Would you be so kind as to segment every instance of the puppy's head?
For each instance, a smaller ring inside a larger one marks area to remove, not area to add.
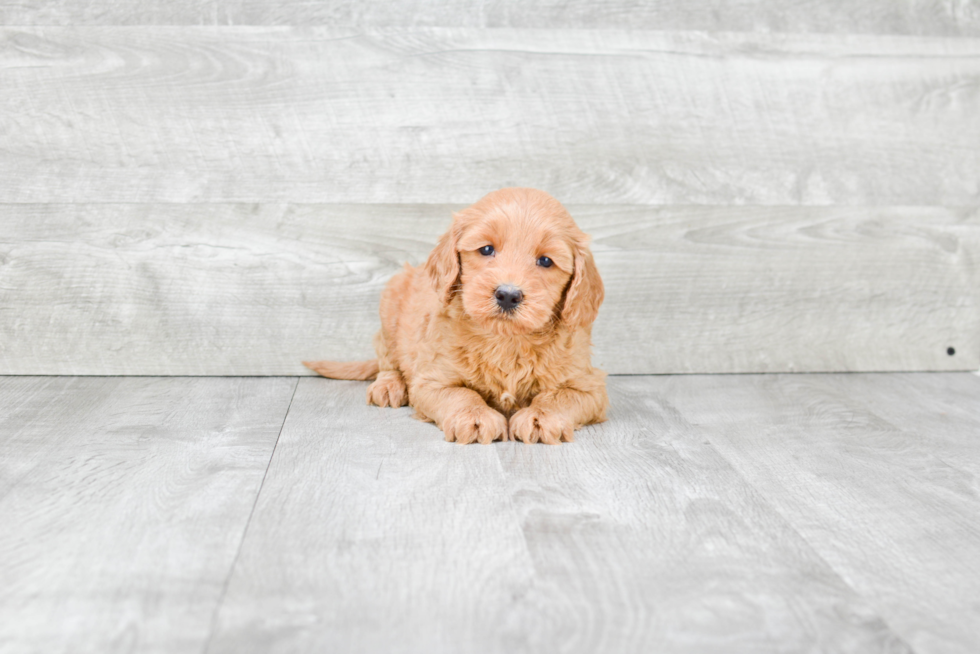
[[[442,236],[425,265],[438,292],[447,304],[459,293],[465,313],[486,329],[503,334],[524,334],[540,330],[556,320],[572,326],[585,326],[593,323],[604,296],[603,285],[588,246],[589,238],[579,229],[563,206],[548,194],[534,189],[510,188],[492,192],[467,209],[455,214],[451,229]]]

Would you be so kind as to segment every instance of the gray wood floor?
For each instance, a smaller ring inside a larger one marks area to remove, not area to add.
[[[559,447],[501,444],[465,447],[444,443],[435,427],[410,419],[408,410],[381,410],[363,405],[364,384],[307,378],[0,377],[0,651],[7,652],[737,652],[977,652],[980,640],[980,377],[966,373],[612,377],[610,421],[581,431],[576,443]]]

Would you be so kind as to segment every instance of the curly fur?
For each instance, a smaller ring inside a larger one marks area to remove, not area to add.
[[[489,443],[496,440],[551,443],[572,441],[575,428],[604,420],[608,405],[604,373],[590,364],[591,328],[604,297],[604,288],[588,245],[589,240],[558,201],[540,190],[510,187],[491,193],[454,216],[449,230],[441,237],[423,267],[407,266],[390,280],[381,297],[382,330],[375,336],[376,361],[347,363],[306,362],[307,366],[327,377],[365,380],[376,370],[376,380],[368,387],[368,402],[380,406],[413,406],[417,416],[441,427],[447,441]],[[520,288],[525,299],[510,313],[501,310],[494,297],[495,289],[504,283]],[[548,268],[536,264],[543,255],[554,263]],[[495,253],[485,257],[479,250],[490,244]]]

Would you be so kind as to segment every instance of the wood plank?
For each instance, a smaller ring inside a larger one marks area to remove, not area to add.
[[[936,454],[952,464],[980,477],[980,457],[976,451],[980,441],[980,383],[977,379],[975,375],[945,374],[916,374],[858,375],[847,379],[846,392],[860,399],[861,406],[889,424],[902,427],[930,443],[937,442],[941,445]]]
[[[0,497],[0,650],[7,652],[178,652],[201,651],[297,381],[292,379],[0,378],[0,406],[15,408],[0,420],[0,471],[7,489]]]
[[[657,384],[649,378],[611,378],[614,411],[609,423],[580,432],[577,443],[555,447],[504,444],[464,447],[444,442],[434,426],[409,420],[410,409],[382,410],[363,406],[364,383],[301,379],[223,604],[208,652],[363,651],[438,652],[645,652],[910,651],[891,630],[732,469],[703,438],[700,428],[686,423],[649,390]]]
[[[707,0],[692,0],[681,5],[669,3],[639,3],[629,0],[552,0],[530,3],[513,0],[473,3],[424,0],[402,0],[398,2],[331,0],[313,3],[302,0],[228,0],[215,4],[168,0],[142,0],[138,3],[106,0],[78,3],[56,0],[40,3],[29,0],[3,0],[0,4],[0,24],[13,25],[323,25],[335,27],[412,27],[417,26],[554,28],[620,28],[674,30],[855,33],[980,36],[980,9],[974,1],[937,3],[923,0],[867,0],[859,4],[842,0],[732,0],[721,4]]]
[[[118,378],[12,377],[0,377],[0,501],[22,480],[28,477],[37,466],[58,449],[76,433],[77,425],[106,411],[122,381]],[[76,393],[83,401],[73,401]]]
[[[980,367],[980,270],[975,262],[980,249],[980,211],[921,208],[789,208],[737,207],[718,210],[702,207],[616,208],[610,210],[591,208],[577,214],[594,238],[608,298],[596,328],[597,359],[616,373],[791,372],[886,370],[970,370]]]
[[[745,652],[792,651],[911,651],[881,618],[838,577],[704,438],[701,428],[673,410],[657,390],[661,377],[614,377],[609,380],[612,407],[609,423],[582,432],[577,449],[502,447],[501,458],[510,478],[528,547],[542,581],[515,607],[530,635],[528,651]]]
[[[435,426],[410,419],[411,409],[385,410],[365,406],[365,383],[301,379],[224,601],[208,652],[328,651],[332,652],[481,651],[484,643],[497,641],[499,625],[531,573],[524,541],[512,507],[501,493],[503,476],[493,447],[466,447],[445,443]]]
[[[471,202],[493,188],[516,185],[543,188],[568,203],[829,205],[976,205],[980,199],[980,95],[972,91],[980,71],[980,39],[964,38],[679,32],[638,30],[402,29],[215,27],[78,27],[0,29],[0,125],[0,202]]]
[[[422,263],[458,205],[7,205],[0,207],[0,374],[309,375],[300,360],[372,358],[371,337],[378,327],[377,308],[383,283],[406,262]],[[594,331],[596,364],[612,373],[910,370],[976,370],[980,365],[980,213],[975,209],[914,208],[573,206],[569,209],[594,240],[593,247],[608,293]]]
[[[656,383],[671,407],[702,427],[707,438],[860,594],[870,600],[890,626],[918,652],[975,652],[980,644],[980,614],[975,600],[980,594],[980,504],[977,481],[980,477],[979,414],[980,380],[971,374],[917,375],[854,375],[664,378]],[[946,409],[951,397],[969,401]]]

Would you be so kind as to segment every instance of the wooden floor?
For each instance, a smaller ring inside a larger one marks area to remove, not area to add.
[[[306,378],[0,377],[0,651],[7,652],[782,652],[980,652],[980,377],[967,373],[610,377],[610,421],[578,432],[576,443],[558,447],[512,444],[461,446],[445,443],[435,427],[411,419],[409,409],[385,410],[364,406],[365,384]]]

